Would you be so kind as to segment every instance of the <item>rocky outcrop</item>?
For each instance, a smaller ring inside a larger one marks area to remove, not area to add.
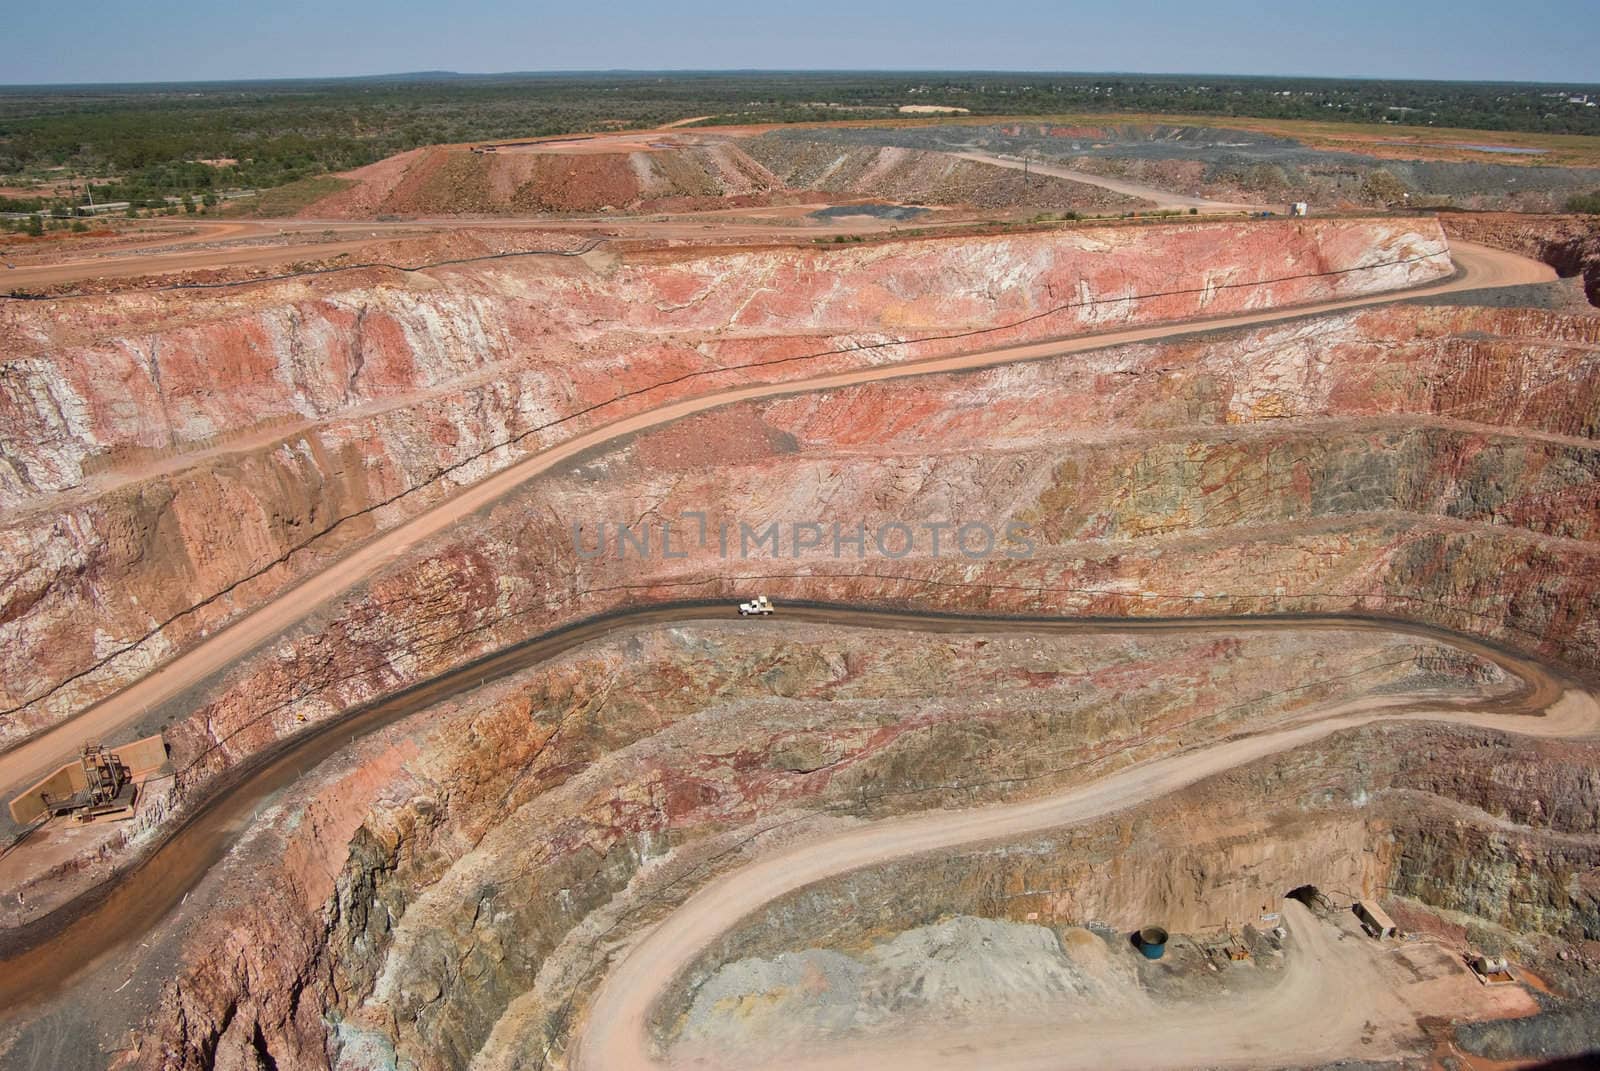
[[[537,1065],[559,1052],[566,1028],[612,942],[666,910],[753,845],[842,821],[1041,794],[1167,752],[1189,738],[1263,728],[1296,711],[1365,694],[1505,688],[1490,667],[1422,640],[1386,632],[1295,631],[1181,636],[924,635],[797,626],[777,635],[734,626],[628,632],[424,713],[360,745],[271,812],[214,883],[250,891],[197,923],[187,960],[138,1046],[140,1066],[203,1067],[211,1050],[235,1049],[306,1067]],[[1542,914],[1486,910],[1484,923],[1581,937],[1592,925],[1570,882],[1541,860],[1600,853],[1592,823],[1593,755],[1476,730],[1396,724],[1350,731],[1081,828],[855,873],[775,903],[705,958],[705,970],[734,957],[850,941],[955,915],[1122,927],[1157,916],[1184,930],[1250,918],[1302,883],[1346,896],[1396,892],[1456,911],[1492,906],[1505,889],[1547,905]],[[1419,879],[1425,866],[1453,868],[1446,898]],[[1499,841],[1515,822],[1517,845]]]

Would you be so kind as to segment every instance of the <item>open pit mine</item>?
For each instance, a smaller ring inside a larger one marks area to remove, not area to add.
[[[662,147],[647,140],[416,152],[356,173],[324,211],[345,221],[447,201],[488,218],[356,237],[341,229],[314,268],[252,258],[164,278],[62,263],[0,307],[0,765],[8,804],[0,866],[0,1066],[22,1068],[638,1071],[677,1068],[1503,1067],[1600,1052],[1600,317],[1594,303],[1595,236],[1574,223],[1357,211],[1309,220],[1207,211],[1168,218],[937,228],[916,235],[785,215],[628,220],[626,211],[785,210],[804,190],[882,196],[890,180],[931,198],[990,167],[920,131],[877,142],[861,131]],[[1115,207],[1131,196],[1062,171],[1029,195]],[[608,219],[530,227],[501,215],[604,208]]]

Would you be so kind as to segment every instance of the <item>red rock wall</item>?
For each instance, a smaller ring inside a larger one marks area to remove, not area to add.
[[[1600,321],[1547,314],[1404,307],[1163,346],[1136,346],[967,374],[898,381],[742,405],[650,432],[530,485],[323,613],[305,629],[237,669],[169,735],[180,765],[197,759],[190,782],[294,730],[296,714],[316,720],[572,619],[654,600],[745,597],[757,588],[788,598],[987,611],[1127,616],[1350,612],[1406,618],[1472,633],[1590,672],[1600,668],[1600,551],[1594,527],[1600,454],[1592,444],[1598,354],[1580,347],[1520,345],[1517,361],[1482,362],[1494,340],[1418,339],[1418,328],[1472,324],[1565,338],[1596,329]],[[998,530],[1010,519],[1030,525],[1037,550],[1030,560],[933,555],[928,537],[904,558],[793,554],[793,524],[986,521]],[[615,548],[593,559],[578,554],[570,525],[584,524],[587,551],[599,525],[668,520],[705,510],[712,533],[725,521],[736,534],[728,557],[678,531],[685,558],[662,559],[658,526],[651,560]],[[737,525],[785,524],[782,550],[739,559]],[[1408,340],[1339,345],[1356,330]],[[1266,345],[1275,331],[1303,336],[1304,347]],[[1503,402],[1512,383],[1523,408]]]
[[[1448,270],[1435,224],[1402,220],[1088,229],[993,238],[886,243],[845,249],[759,250],[689,257],[664,252],[577,261],[521,260],[439,271],[438,279],[297,282],[209,294],[134,294],[78,300],[69,319],[44,304],[12,309],[3,340],[14,358],[0,381],[0,414],[9,429],[0,477],[0,574],[9,578],[0,612],[2,737],[19,737],[103,696],[371,532],[392,525],[447,492],[585,426],[576,420],[495,448],[551,419],[682,374],[832,351],[830,356],[749,372],[716,373],[614,404],[587,420],[604,419],[756,376],[773,379],[1193,315],[1329,297],[1425,280]],[[1120,300],[1128,295],[1190,289],[1197,292],[1145,301]],[[1315,273],[1399,260],[1397,266],[1325,276]],[[1264,279],[1288,281],[1229,289],[1207,288]],[[333,528],[309,553],[293,549]],[[1284,343],[1304,351],[1310,336]],[[234,448],[206,454],[220,440]]]

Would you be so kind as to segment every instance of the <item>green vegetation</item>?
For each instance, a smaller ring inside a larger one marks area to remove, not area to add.
[[[976,116],[1138,113],[1411,125],[1541,133],[1600,135],[1600,111],[1568,97],[1600,94],[1595,87],[1278,78],[1050,74],[832,73],[605,74],[464,76],[439,73],[340,80],[0,89],[0,175],[36,180],[82,177],[97,199],[166,210],[168,199],[242,188],[272,189],[346,170],[421,145],[644,127],[704,114],[714,123],[821,121],[887,118],[902,104],[951,104]]]
[[[315,201],[344,189],[353,184],[352,180],[343,179],[328,174],[296,181],[292,183],[262,192],[259,196],[241,201],[231,202],[228,209],[230,214],[272,217],[291,215]]]
[[[1566,203],[1565,208],[1566,212],[1595,214],[1600,214],[1600,189],[1589,194],[1573,197]]]

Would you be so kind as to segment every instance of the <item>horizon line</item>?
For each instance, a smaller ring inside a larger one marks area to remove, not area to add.
[[[1600,89],[1600,82],[1521,80],[1517,79],[1425,78],[1378,75],[1340,75],[1289,73],[1242,73],[1191,71],[1048,70],[1023,68],[857,68],[851,67],[641,68],[619,67],[615,68],[555,68],[506,71],[464,71],[440,69],[333,75],[276,75],[229,79],[199,78],[156,80],[68,81],[0,84],[0,92],[51,90],[307,84],[406,79],[418,81],[456,79],[471,80],[505,78],[577,78],[587,76],[691,76],[860,75],[903,76],[912,75],[1040,77],[1195,78],[1456,85],[1558,86]]]

